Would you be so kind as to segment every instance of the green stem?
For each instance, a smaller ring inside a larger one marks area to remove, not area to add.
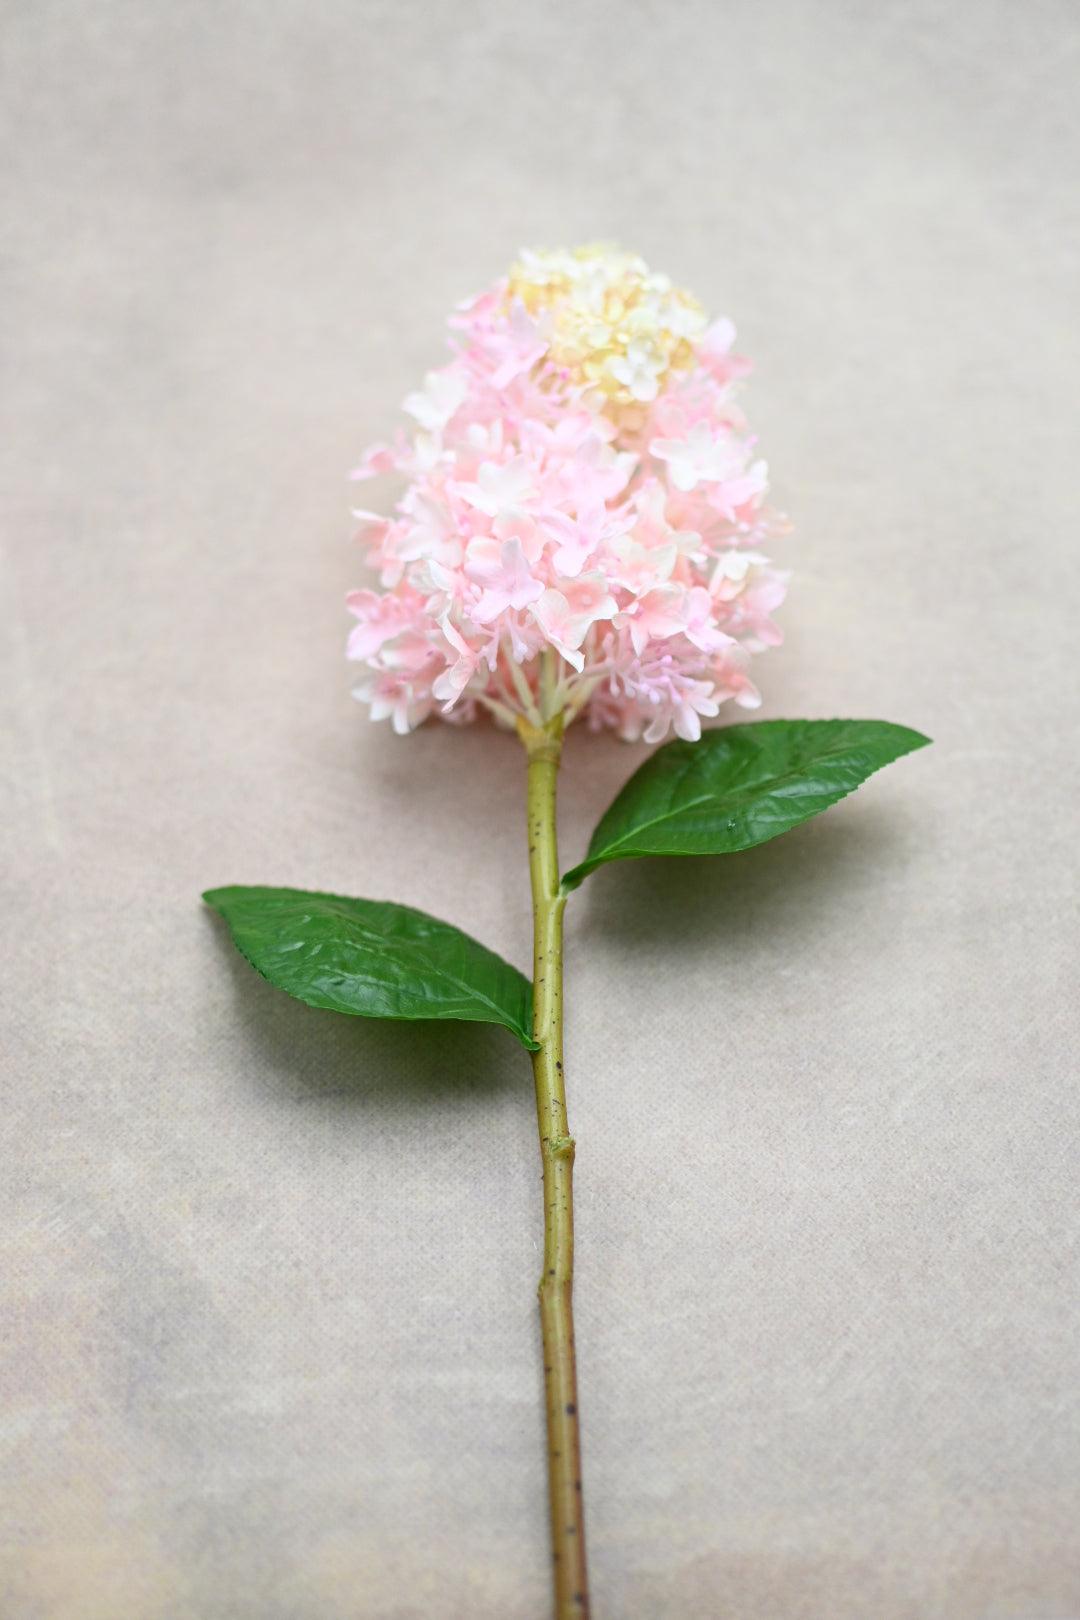
[[[562,1038],[563,916],[566,896],[560,893],[556,830],[556,787],[564,723],[560,714],[539,729],[522,720],[517,724],[528,756],[527,807],[530,873],[534,916],[534,982],[533,1037],[539,1044],[533,1063],[544,1194],[544,1259],[539,1294],[545,1376],[549,1484],[556,1620],[581,1620],[589,1614],[572,1307],[573,1255],[572,1176],[575,1146],[567,1125]]]

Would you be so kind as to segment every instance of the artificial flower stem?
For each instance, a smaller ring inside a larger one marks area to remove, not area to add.
[[[600,684],[601,676],[597,675],[581,681],[566,703],[564,717],[564,723],[568,725],[575,718],[582,707],[588,701],[596,687]]]
[[[511,656],[507,662],[515,686],[527,717],[533,725],[540,726],[544,718],[536,705],[533,694],[525,675],[517,661]]]
[[[542,717],[544,722],[549,721],[563,705],[559,700],[559,690],[560,684],[556,667],[557,656],[553,648],[548,647],[542,650],[540,661],[540,677],[539,681]]]
[[[572,1306],[573,1244],[572,1175],[575,1145],[568,1128],[564,1081],[562,1015],[562,962],[564,894],[560,892],[556,829],[556,785],[562,745],[563,717],[557,714],[540,729],[520,718],[517,726],[527,753],[527,802],[529,858],[534,918],[533,1036],[538,1045],[533,1064],[544,1195],[544,1258],[539,1290],[545,1381],[555,1620],[581,1620],[589,1614]]]
[[[493,698],[483,693],[476,693],[477,700],[497,719],[513,728],[516,723],[517,715],[515,710]]]

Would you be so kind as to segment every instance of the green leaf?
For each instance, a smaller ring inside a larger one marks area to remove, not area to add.
[[[886,722],[858,720],[775,720],[711,730],[696,742],[675,741],[659,749],[631,778],[595,828],[585,860],[563,877],[563,890],[575,889],[592,870],[609,861],[654,855],[697,855],[734,853],[767,841],[820,813],[859,785],[877,769],[931,741],[916,731]]]
[[[454,1020],[496,1023],[508,1028],[530,1051],[537,1048],[531,1036],[531,986],[522,973],[462,931],[421,911],[403,905],[283,888],[232,886],[207,891],[202,898],[227,921],[237,948],[266,980],[311,1006],[354,1015],[403,1020]]]

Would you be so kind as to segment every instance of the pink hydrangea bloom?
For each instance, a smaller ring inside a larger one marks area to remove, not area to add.
[[[404,733],[435,712],[459,722],[486,708],[503,724],[560,710],[631,739],[661,740],[670,730],[692,740],[726,700],[751,708],[761,701],[748,673],[750,655],[780,642],[772,614],[783,599],[788,575],[772,567],[762,548],[787,524],[765,504],[768,473],[733,395],[750,367],[733,352],[734,329],[728,320],[709,324],[696,301],[633,256],[610,248],[525,254],[504,279],[459,309],[451,321],[453,358],[404,401],[414,431],[368,450],[354,476],[359,480],[394,472],[406,482],[392,517],[357,511],[367,555],[382,588],[355,590],[347,602],[356,619],[347,654],[368,667],[355,695]]]

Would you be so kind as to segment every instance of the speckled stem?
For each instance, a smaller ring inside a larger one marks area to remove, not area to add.
[[[544,1259],[539,1294],[544,1359],[555,1620],[581,1620],[589,1615],[572,1306],[573,1254],[573,1213],[572,1180],[575,1147],[567,1122],[563,1061],[562,1006],[562,955],[564,895],[560,894],[556,831],[556,786],[562,743],[562,716],[556,716],[539,729],[522,720],[518,727],[528,755],[527,809],[530,871],[534,916],[534,986],[533,1037],[539,1044],[533,1062],[544,1193]]]

